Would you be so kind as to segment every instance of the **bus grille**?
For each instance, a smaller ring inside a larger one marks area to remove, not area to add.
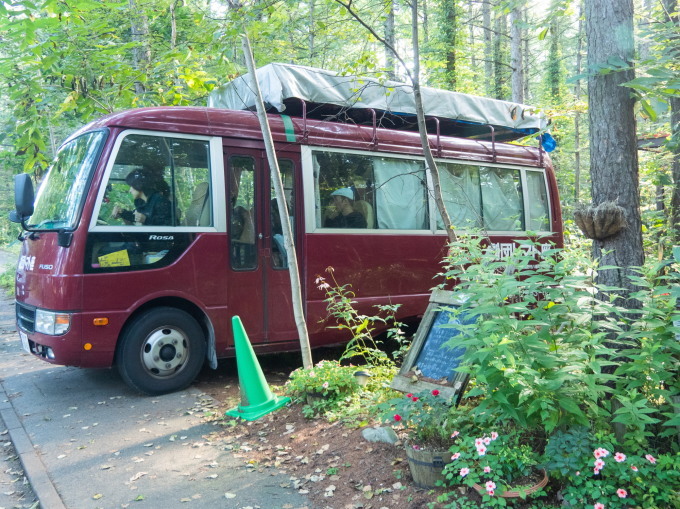
[[[16,302],[16,318],[17,324],[19,328],[29,333],[33,333],[35,330],[35,321],[36,311],[34,307],[30,307],[21,303]]]

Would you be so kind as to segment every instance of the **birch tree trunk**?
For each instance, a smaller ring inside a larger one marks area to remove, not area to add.
[[[511,77],[512,101],[518,103],[524,103],[524,72],[522,60],[522,53],[521,6],[518,5],[510,11],[511,53],[511,67],[512,73]]]
[[[301,292],[301,286],[297,258],[284,190],[273,141],[256,73],[256,69],[248,37],[244,33],[243,38],[243,50],[248,69],[252,79],[251,86],[255,94],[257,114],[261,128],[271,174],[271,179],[275,189],[279,215],[281,219],[284,242],[288,263],[291,282],[292,300],[294,317],[300,339],[300,343],[303,365],[305,369],[311,368],[313,365],[308,333],[304,315]]]
[[[600,284],[623,288],[621,305],[631,308],[637,304],[627,297],[634,285],[628,278],[644,261],[641,230],[639,183],[634,102],[630,91],[621,85],[633,79],[635,74],[631,64],[634,54],[633,31],[633,0],[585,0],[586,33],[588,44],[587,61],[590,74],[588,81],[590,137],[591,183],[593,206],[610,201],[615,202],[624,209],[627,226],[616,234],[601,240],[593,240],[593,255],[602,266],[615,266],[619,269],[599,270],[596,281]],[[612,58],[630,63],[631,68],[605,73],[593,71],[608,65]]]

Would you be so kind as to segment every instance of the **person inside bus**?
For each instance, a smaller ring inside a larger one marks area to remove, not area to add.
[[[331,193],[331,206],[325,219],[324,226],[328,228],[367,228],[367,223],[365,217],[360,213],[354,210],[355,194],[354,189],[348,187],[338,189]]]
[[[169,186],[161,176],[148,169],[135,169],[126,176],[125,181],[130,187],[129,191],[133,198],[135,207],[133,211],[124,209],[118,205],[114,206],[112,213],[114,219],[121,218],[127,224],[144,225],[149,226],[172,225],[172,208],[171,203],[167,196],[169,192]]]

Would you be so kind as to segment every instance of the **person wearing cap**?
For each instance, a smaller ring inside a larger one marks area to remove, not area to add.
[[[125,181],[130,187],[129,191],[133,198],[135,207],[134,211],[126,210],[117,204],[110,215],[115,219],[121,218],[128,224],[144,225],[149,226],[170,225],[172,221],[170,200],[166,196],[169,190],[169,186],[162,178],[145,169],[135,169],[127,175]]]
[[[335,210],[335,215],[330,215],[326,218],[324,226],[330,228],[367,228],[367,224],[366,220],[362,214],[354,210],[354,206],[355,194],[353,189],[348,187],[338,189],[331,193],[331,204]]]

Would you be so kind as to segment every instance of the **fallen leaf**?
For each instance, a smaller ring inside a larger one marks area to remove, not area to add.
[[[99,493],[94,495],[91,497],[95,500],[98,500],[102,498],[103,496],[104,495]]]
[[[139,472],[130,478],[129,482],[134,482],[142,477],[147,475],[147,472]]]
[[[231,493],[227,492],[226,494],[225,492],[225,498],[230,499],[236,498],[236,494]]]

